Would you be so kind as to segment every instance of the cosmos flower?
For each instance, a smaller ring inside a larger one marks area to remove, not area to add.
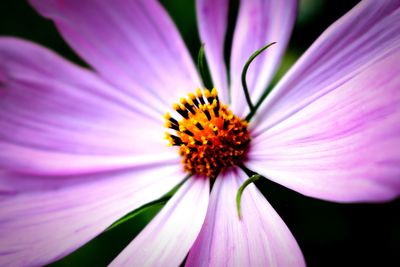
[[[398,197],[400,190],[400,34],[400,0],[363,1],[323,33],[276,86],[257,110],[248,125],[242,120],[249,112],[240,77],[245,62],[254,51],[271,42],[278,42],[254,61],[248,72],[247,81],[251,99],[255,104],[262,95],[278,66],[293,27],[297,2],[293,0],[241,1],[233,39],[228,80],[224,57],[224,38],[227,27],[228,1],[197,0],[199,30],[216,91],[197,90],[203,84],[174,24],[157,1],[147,0],[100,1],[96,0],[31,0],[31,4],[45,17],[52,19],[65,40],[94,70],[85,69],[68,62],[47,49],[27,41],[9,37],[0,38],[0,266],[43,265],[61,258],[84,244],[129,212],[164,195],[192,173],[160,212],[111,264],[114,265],[143,266],[177,266],[186,258],[187,266],[301,266],[305,264],[301,251],[288,228],[254,185],[250,184],[243,193],[241,201],[242,218],[238,217],[235,199],[238,188],[249,178],[240,165],[307,196],[338,202],[383,201]],[[174,147],[167,147],[164,138],[165,117],[169,128],[167,138]],[[210,179],[204,176],[212,176],[213,185],[211,190]]]

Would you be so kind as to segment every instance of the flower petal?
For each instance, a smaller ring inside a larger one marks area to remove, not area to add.
[[[41,266],[61,258],[79,247],[103,231],[120,217],[144,204],[161,196],[171,189],[183,178],[180,166],[159,167],[155,168],[139,168],[132,170],[89,175],[81,178],[91,182],[70,185],[59,188],[57,186],[50,190],[43,177],[24,177],[29,180],[37,179],[37,184],[41,182],[47,189],[28,192],[20,191],[3,193],[0,189],[0,266]],[[0,173],[0,177],[5,173]]]
[[[127,97],[105,83],[91,72],[69,63],[43,47],[18,39],[1,37],[0,45],[0,167],[16,171],[35,173],[65,173],[107,170],[116,167],[128,167],[135,164],[173,159],[177,162],[178,154],[166,147],[163,138],[164,129],[161,115],[157,121],[152,113],[136,108],[133,100]]]
[[[209,195],[209,180],[195,177],[187,181],[160,212],[133,241],[111,264],[111,266],[178,266],[184,259],[197,236],[200,230],[206,214]]]
[[[228,103],[229,100],[228,91],[227,70],[224,61],[224,46],[226,30],[227,30],[229,0],[197,0],[196,4],[197,18],[201,42],[205,45],[204,47],[207,59],[214,85],[220,93],[220,98],[224,103]]]
[[[104,77],[118,88],[142,101],[146,105],[150,105],[162,113],[182,96],[198,87],[200,83],[196,70],[188,52],[174,24],[158,1],[150,0],[142,0],[132,1],[126,0],[106,1],[88,0],[84,1],[78,0],[31,0],[32,5],[44,16],[52,19],[65,39],[77,53],[100,73]]]
[[[232,168],[217,178],[211,193],[210,202],[205,222],[199,235],[188,256],[186,266],[305,266],[302,254],[294,238],[282,220],[254,185],[249,185],[245,190],[242,196],[242,219],[239,221],[235,199],[237,190],[247,177],[241,170]]]
[[[264,108],[260,109],[256,115],[260,120],[256,122],[257,126],[256,133],[264,131],[310,104],[319,97],[338,88],[372,64],[389,53],[390,51],[399,47],[400,37],[400,2],[396,0],[379,1],[367,0],[361,2],[349,12],[337,21],[324,32],[305,53],[277,85],[263,104]]]
[[[354,75],[348,80],[327,93],[317,98],[309,105],[304,107],[288,118],[254,138],[248,155],[249,161],[245,164],[249,168],[262,174],[274,181],[306,195],[323,199],[343,202],[352,201],[379,201],[392,199],[400,195],[400,75],[400,46],[397,50],[389,52],[385,57],[371,64]]]
[[[246,62],[255,51],[272,42],[277,42],[277,43],[255,59],[248,71],[247,76],[247,83],[253,104],[259,99],[273,77],[278,67],[289,40],[294,23],[297,11],[297,0],[255,0],[253,1],[240,1],[239,12],[233,39],[231,59],[231,92],[232,108],[235,114],[243,116],[248,109],[241,82],[241,73]]]

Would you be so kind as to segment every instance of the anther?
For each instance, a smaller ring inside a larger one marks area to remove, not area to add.
[[[216,88],[213,88],[211,91],[211,95],[215,98],[219,97],[218,96]]]
[[[204,110],[204,113],[209,121],[211,120],[211,116],[208,110]]]
[[[219,117],[219,107],[218,102],[215,98],[213,101],[213,106],[214,106],[213,110],[216,117]]]
[[[193,137],[189,137],[189,142],[190,140],[189,144],[194,145],[198,145],[196,146],[202,145],[202,142],[198,140]]]
[[[195,126],[200,130],[204,130],[203,126],[199,123],[201,122],[195,122]]]
[[[199,100],[202,105],[205,105],[206,104],[203,98],[203,95],[199,87],[196,92],[198,100]]]
[[[186,129],[186,130],[183,131],[184,133],[188,135],[193,137],[194,135],[191,131]]]
[[[184,153],[189,154],[190,154],[190,149],[185,145],[181,145],[180,147],[182,148],[180,149],[184,151]]]
[[[188,113],[188,111],[183,109],[182,108],[179,104],[174,104],[173,107],[180,115],[186,119],[188,119],[189,118]]]
[[[225,119],[223,125],[223,129],[226,130],[227,130],[228,126],[230,122],[230,121]]]
[[[170,139],[172,145],[180,146],[185,144],[180,140],[182,139],[174,135],[169,135],[169,139]]]
[[[215,135],[218,135],[218,126],[217,128],[214,124],[210,123],[208,124],[210,125],[208,125],[210,129],[212,129]]]
[[[185,98],[181,98],[180,101],[183,106],[191,113],[192,113],[194,116],[195,112],[193,108],[187,101]]]
[[[204,91],[204,95],[207,99],[208,98],[211,96],[211,91],[210,93],[209,89],[205,89]]]
[[[186,103],[185,106],[194,116],[196,113],[192,106],[188,103]]]
[[[194,107],[194,103],[192,99],[189,97],[188,99],[187,97],[187,102],[190,106]]]
[[[170,121],[166,121],[165,126],[167,128],[173,129],[179,131],[179,126],[176,124],[171,123]]]
[[[202,145],[202,142],[196,139],[195,140],[195,144],[198,146]]]
[[[198,98],[202,97],[202,92],[200,88],[197,88],[196,90],[196,94]]]
[[[190,98],[196,108],[199,108],[199,101],[198,101],[196,96],[192,93],[189,93],[189,100]]]
[[[168,113],[167,111],[163,117],[168,120],[171,118],[169,111]]]
[[[216,88],[213,88],[211,92],[211,94],[216,101],[217,105],[218,110],[220,106],[218,95]]]
[[[206,145],[208,142],[207,138],[204,136],[202,136],[201,139],[203,144]]]
[[[215,127],[214,126],[213,131],[216,137],[217,135],[218,137],[218,129],[219,128]]]
[[[189,143],[190,145],[194,145],[195,143],[195,139],[193,137],[189,137]]]
[[[169,120],[171,123],[178,126],[179,124],[177,120],[171,117],[170,116]]]
[[[212,104],[214,99],[214,98],[211,93],[208,89],[205,89],[204,91],[204,95],[206,98],[209,104]]]

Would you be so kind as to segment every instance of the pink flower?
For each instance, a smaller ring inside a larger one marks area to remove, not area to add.
[[[112,1],[84,0],[31,0],[32,5],[44,16],[52,19],[67,42],[94,70],[87,70],[70,63],[44,48],[27,41],[6,37],[0,39],[0,265],[9,266],[43,265],[61,258],[96,236],[125,214],[165,194],[186,177],[177,149],[165,147],[163,114],[171,110],[171,105],[201,85],[196,69],[172,21],[156,0],[118,0]],[[277,85],[258,110],[249,126],[251,140],[244,164],[247,168],[307,196],[338,202],[383,201],[397,198],[400,189],[400,0],[365,0],[325,31]],[[242,220],[238,219],[235,200],[237,189],[249,177],[239,168],[234,166],[220,172],[209,195],[210,181],[196,174],[185,182],[161,211],[114,261],[111,265],[144,266],[178,266],[189,252],[186,265],[193,266],[301,266],[305,264],[299,247],[285,224],[254,185],[247,187],[242,196]],[[233,40],[229,84],[223,56],[224,38],[227,25],[228,1],[197,0],[197,12],[200,32],[213,80],[221,102],[227,104],[236,116],[243,117],[249,112],[240,81],[242,68],[251,53],[270,42],[278,42],[252,64],[247,78],[252,101],[258,100],[275,72],[289,38],[294,21],[297,2],[293,0],[241,1]]]

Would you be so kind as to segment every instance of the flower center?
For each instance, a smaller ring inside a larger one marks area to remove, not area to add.
[[[215,177],[222,170],[227,167],[240,164],[243,160],[250,140],[250,136],[247,127],[248,123],[233,114],[226,105],[222,105],[218,98],[217,90],[215,88],[210,91],[205,88],[204,93],[198,88],[196,94],[190,93],[188,98],[181,98],[180,103],[173,105],[174,110],[182,116],[181,120],[175,120],[169,113],[165,113],[166,127],[176,131],[176,135],[166,133],[166,138],[171,146],[179,146],[179,153],[183,158],[182,162],[186,171],[190,173],[210,177]]]

